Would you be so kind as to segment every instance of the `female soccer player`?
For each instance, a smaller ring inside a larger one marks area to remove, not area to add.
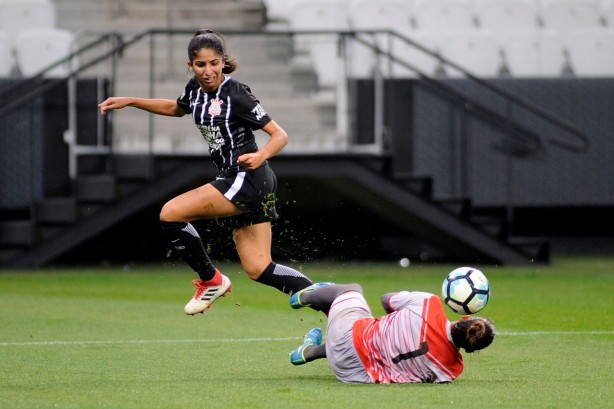
[[[358,284],[339,285],[328,283],[317,283],[292,295],[289,302],[294,309],[309,306],[318,308],[328,315],[326,343],[322,345],[322,331],[316,327],[306,334],[303,344],[290,353],[291,364],[298,365],[322,358],[327,358],[331,368],[339,381],[358,383],[416,383],[423,382],[436,383],[451,382],[463,372],[464,364],[459,348],[463,348],[468,353],[485,348],[491,344],[495,336],[494,324],[488,318],[472,317],[452,322],[447,320],[440,297],[429,293],[402,291],[383,295],[381,301],[387,315],[378,319],[374,318]]]
[[[184,308],[186,314],[193,315],[204,312],[219,297],[231,290],[231,281],[214,266],[206,252],[198,232],[190,222],[199,219],[233,217],[233,237],[240,260],[249,278],[278,289],[290,295],[312,284],[306,276],[294,269],[273,262],[271,255],[272,230],[270,222],[278,217],[275,206],[276,196],[276,176],[266,161],[279,153],[288,142],[288,135],[281,126],[271,119],[247,86],[235,80],[228,75],[236,70],[238,62],[227,53],[225,41],[221,34],[211,30],[198,30],[190,41],[188,47],[188,70],[193,74],[178,100],[111,97],[99,104],[100,114],[130,106],[156,114],[179,117],[189,113],[207,144],[218,175],[214,181],[175,197],[164,205],[160,214],[162,230],[171,246],[198,275],[199,279],[193,281],[197,292]],[[253,133],[254,129],[261,129],[271,137],[263,147],[258,147]]]

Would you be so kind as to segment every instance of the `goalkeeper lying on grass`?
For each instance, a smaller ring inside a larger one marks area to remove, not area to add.
[[[451,382],[462,373],[464,366],[460,348],[469,353],[488,347],[495,338],[495,327],[491,320],[478,317],[469,317],[453,322],[447,320],[440,297],[429,293],[402,291],[383,295],[381,301],[387,315],[380,318],[374,318],[363,294],[361,286],[357,284],[342,285],[330,283],[316,283],[294,294],[289,301],[292,308],[314,307],[323,311],[328,317],[326,343],[322,344],[322,332],[320,328],[314,328],[305,335],[304,343],[289,354],[292,364],[299,365],[318,359],[327,358],[330,366],[338,379],[343,382],[366,383],[408,383],[429,382],[436,383]]]

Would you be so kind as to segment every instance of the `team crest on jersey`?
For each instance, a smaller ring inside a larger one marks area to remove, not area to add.
[[[222,100],[216,97],[216,98],[211,100],[208,112],[211,117],[213,117],[221,114],[222,109],[221,106],[224,102]]]
[[[251,111],[252,113],[256,115],[256,120],[260,121],[266,114],[265,110],[262,108],[260,104],[257,104]]]

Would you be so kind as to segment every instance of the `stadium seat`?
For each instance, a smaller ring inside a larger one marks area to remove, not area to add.
[[[605,25],[611,28],[614,28],[614,0],[604,0],[601,4],[602,7],[601,12]]]
[[[284,30],[288,28],[289,24],[290,15],[293,5],[300,0],[263,0],[265,7],[267,23],[267,29],[273,30],[278,29]]]
[[[21,31],[33,28],[54,28],[56,24],[55,5],[49,0],[0,0],[0,28],[8,34],[9,40],[14,45]]]
[[[614,29],[586,29],[569,31],[566,36],[565,45],[568,55],[570,67],[575,76],[582,77],[614,77]]]
[[[408,68],[401,63],[393,62],[391,75],[395,78],[413,78],[417,77],[421,74],[427,76],[433,76],[437,73],[439,66],[439,59],[400,38],[394,37],[392,43],[392,54],[404,63],[416,69],[415,70]],[[438,52],[439,35],[429,32],[413,30],[405,30],[400,33],[404,37],[432,52]]]
[[[429,31],[443,33],[451,30],[475,28],[475,26],[472,0],[415,0],[412,9],[413,23],[415,28],[419,30]]]
[[[531,0],[476,0],[475,7],[475,12],[477,23],[480,28],[496,31],[527,28],[538,28],[538,8],[535,2]]]
[[[339,56],[337,40],[338,36],[334,34],[300,34],[295,37],[295,46],[298,52],[307,51],[312,65],[318,78],[318,85],[322,88],[333,88],[337,81],[342,61]],[[318,1],[301,0],[295,2],[290,14],[289,27],[293,30],[323,30],[346,31],[350,28],[346,9],[339,2],[322,0]]]
[[[9,41],[8,37],[4,32],[0,32],[0,77],[6,77],[10,76],[13,70],[14,66],[14,58],[11,44]]]
[[[505,64],[509,72],[512,77],[558,77],[562,75],[565,67],[565,62],[562,37],[558,32],[550,30],[530,29],[532,30],[512,31],[505,34],[502,41],[502,47]]]
[[[410,27],[410,9],[406,6],[402,0],[381,0],[377,1],[369,0],[359,0],[350,3],[349,16],[349,24],[352,29],[361,30],[404,30]]]
[[[361,0],[350,3],[349,16],[350,30],[388,30],[395,31],[406,30],[410,25],[410,9],[400,0],[382,0],[375,2],[371,0]],[[351,50],[349,72],[352,77],[363,78],[372,76],[375,68],[379,66],[380,72],[387,76],[390,74],[390,60],[384,56],[378,56],[370,47],[353,40]],[[360,35],[361,39],[385,51],[389,51],[389,45],[392,37],[384,33],[371,35],[367,34]]]
[[[68,56],[72,51],[74,40],[74,36],[69,31],[61,29],[30,29],[21,32],[16,41],[16,58],[17,64],[21,73],[24,77],[29,77],[37,74],[50,65]],[[44,72],[42,75],[49,78],[54,77],[61,77],[67,75],[71,70],[71,63],[67,62]]]
[[[442,38],[440,44],[440,53],[443,58],[451,62],[456,64],[471,74],[478,77],[497,77],[502,67],[502,59],[499,44],[494,33],[482,30],[465,30],[446,34]],[[443,70],[448,77],[461,77],[465,75],[462,72],[447,64],[443,64]]]
[[[290,8],[294,0],[262,0],[265,6],[267,19],[275,21],[287,21],[289,17]]]
[[[548,29],[553,29],[563,31],[572,30],[582,28],[598,27],[602,25],[601,12],[598,0],[542,0],[540,13],[543,26]]]
[[[292,4],[290,8],[289,23],[290,28],[294,30],[346,30],[349,25],[349,18],[343,0],[293,0]]]

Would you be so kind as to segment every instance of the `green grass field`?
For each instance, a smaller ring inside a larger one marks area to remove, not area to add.
[[[289,364],[288,353],[300,343],[305,332],[315,326],[325,327],[324,316],[311,310],[291,310],[286,296],[271,288],[250,281],[236,264],[220,265],[233,282],[233,291],[203,315],[192,317],[183,315],[183,306],[191,296],[193,273],[186,268],[156,267],[58,269],[26,272],[0,271],[0,408],[310,408],[587,408],[612,408],[614,395],[614,258],[568,258],[555,260],[551,265],[514,268],[479,266],[491,280],[492,296],[489,305],[479,314],[494,319],[498,334],[492,346],[475,354],[465,354],[466,370],[452,385],[346,385],[337,381],[324,360],[296,367]],[[439,293],[443,276],[455,266],[412,265],[404,269],[395,264],[314,264],[299,267],[316,281],[361,282],[375,315],[383,315],[378,298],[383,292],[414,289]]]

